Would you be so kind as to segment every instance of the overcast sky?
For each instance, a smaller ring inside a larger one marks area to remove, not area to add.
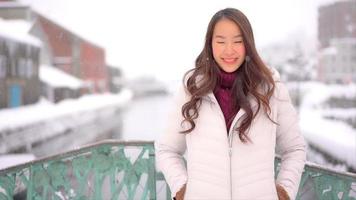
[[[38,11],[85,38],[92,41],[106,49],[107,60],[109,64],[121,67],[127,77],[134,77],[144,75],[153,75],[161,79],[181,79],[182,74],[188,69],[193,67],[194,60],[201,50],[208,22],[214,13],[223,8],[232,7],[239,9],[246,14],[250,21],[254,31],[257,47],[261,48],[274,43],[290,40],[296,37],[306,37],[316,39],[317,6],[336,1],[334,0],[215,0],[177,0],[173,1],[163,0],[132,0],[128,1],[110,0],[91,1],[87,0],[20,0],[20,2],[29,4]]]

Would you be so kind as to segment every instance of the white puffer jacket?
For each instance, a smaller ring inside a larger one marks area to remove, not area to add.
[[[186,188],[185,199],[214,199],[218,200],[227,199],[245,200],[264,199],[278,199],[275,184],[279,184],[284,187],[291,199],[295,199],[306,158],[306,144],[299,130],[297,113],[293,107],[286,86],[279,81],[278,72],[274,71],[274,77],[276,84],[275,91],[270,101],[271,117],[278,125],[270,121],[261,108],[247,133],[253,143],[243,144],[232,127],[228,136],[223,114],[213,93],[208,94],[203,100],[199,112],[199,118],[195,121],[196,127],[190,134],[182,134],[178,132],[186,129],[191,126],[186,123],[181,124],[183,118],[181,112],[182,105],[188,101],[190,97],[183,87],[175,100],[175,106],[169,117],[169,123],[165,133],[156,143],[157,166],[162,171],[174,197],[183,185],[187,184]],[[282,156],[281,168],[276,180],[274,170],[275,147]],[[239,126],[239,120],[243,115],[245,110],[241,109],[233,120],[232,126]],[[256,109],[258,103],[250,97],[251,108]],[[185,167],[183,155],[186,151],[187,169]]]

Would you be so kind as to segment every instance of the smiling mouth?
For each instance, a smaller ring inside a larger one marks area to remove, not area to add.
[[[222,58],[222,60],[226,63],[231,64],[236,62],[237,60],[237,58]]]

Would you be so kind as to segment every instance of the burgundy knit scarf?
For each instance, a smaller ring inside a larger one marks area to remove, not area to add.
[[[219,70],[219,80],[213,92],[219,104],[224,116],[227,129],[228,133],[232,122],[232,121],[238,110],[233,108],[233,104],[231,96],[232,87],[234,82],[236,78],[236,73],[229,73],[222,71],[224,70]]]

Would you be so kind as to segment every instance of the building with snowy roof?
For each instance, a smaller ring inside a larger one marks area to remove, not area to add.
[[[41,42],[36,38],[28,34],[28,29],[32,25],[23,20],[15,20],[7,21],[0,19],[0,97],[0,108],[15,107],[34,103],[38,101],[40,94],[40,84],[38,74],[40,49],[41,47]]]
[[[105,57],[105,50],[101,47],[81,37],[76,34],[44,16],[38,13],[34,13],[36,14],[34,25],[31,30],[31,34],[41,39],[44,44],[44,52],[42,57],[41,55],[41,63],[54,66],[59,69],[73,76],[83,80],[87,87],[86,93],[100,93],[109,91],[108,76],[108,72]]]
[[[83,93],[99,93],[109,91],[108,72],[105,57],[105,49],[89,40],[82,37],[76,33],[64,26],[28,6],[18,2],[12,1],[0,1],[0,17],[8,20],[13,19],[21,19],[32,23],[33,25],[29,31],[31,35],[37,37],[42,43],[42,49],[40,56],[40,63],[53,66],[71,75],[83,80],[87,86],[87,90],[82,90]]]
[[[69,74],[64,72],[53,66],[41,65],[39,69],[39,75],[41,83],[41,94],[47,99],[52,102],[58,102],[62,100],[72,98],[76,98],[80,97],[80,91],[86,87],[85,83],[81,80]]]

